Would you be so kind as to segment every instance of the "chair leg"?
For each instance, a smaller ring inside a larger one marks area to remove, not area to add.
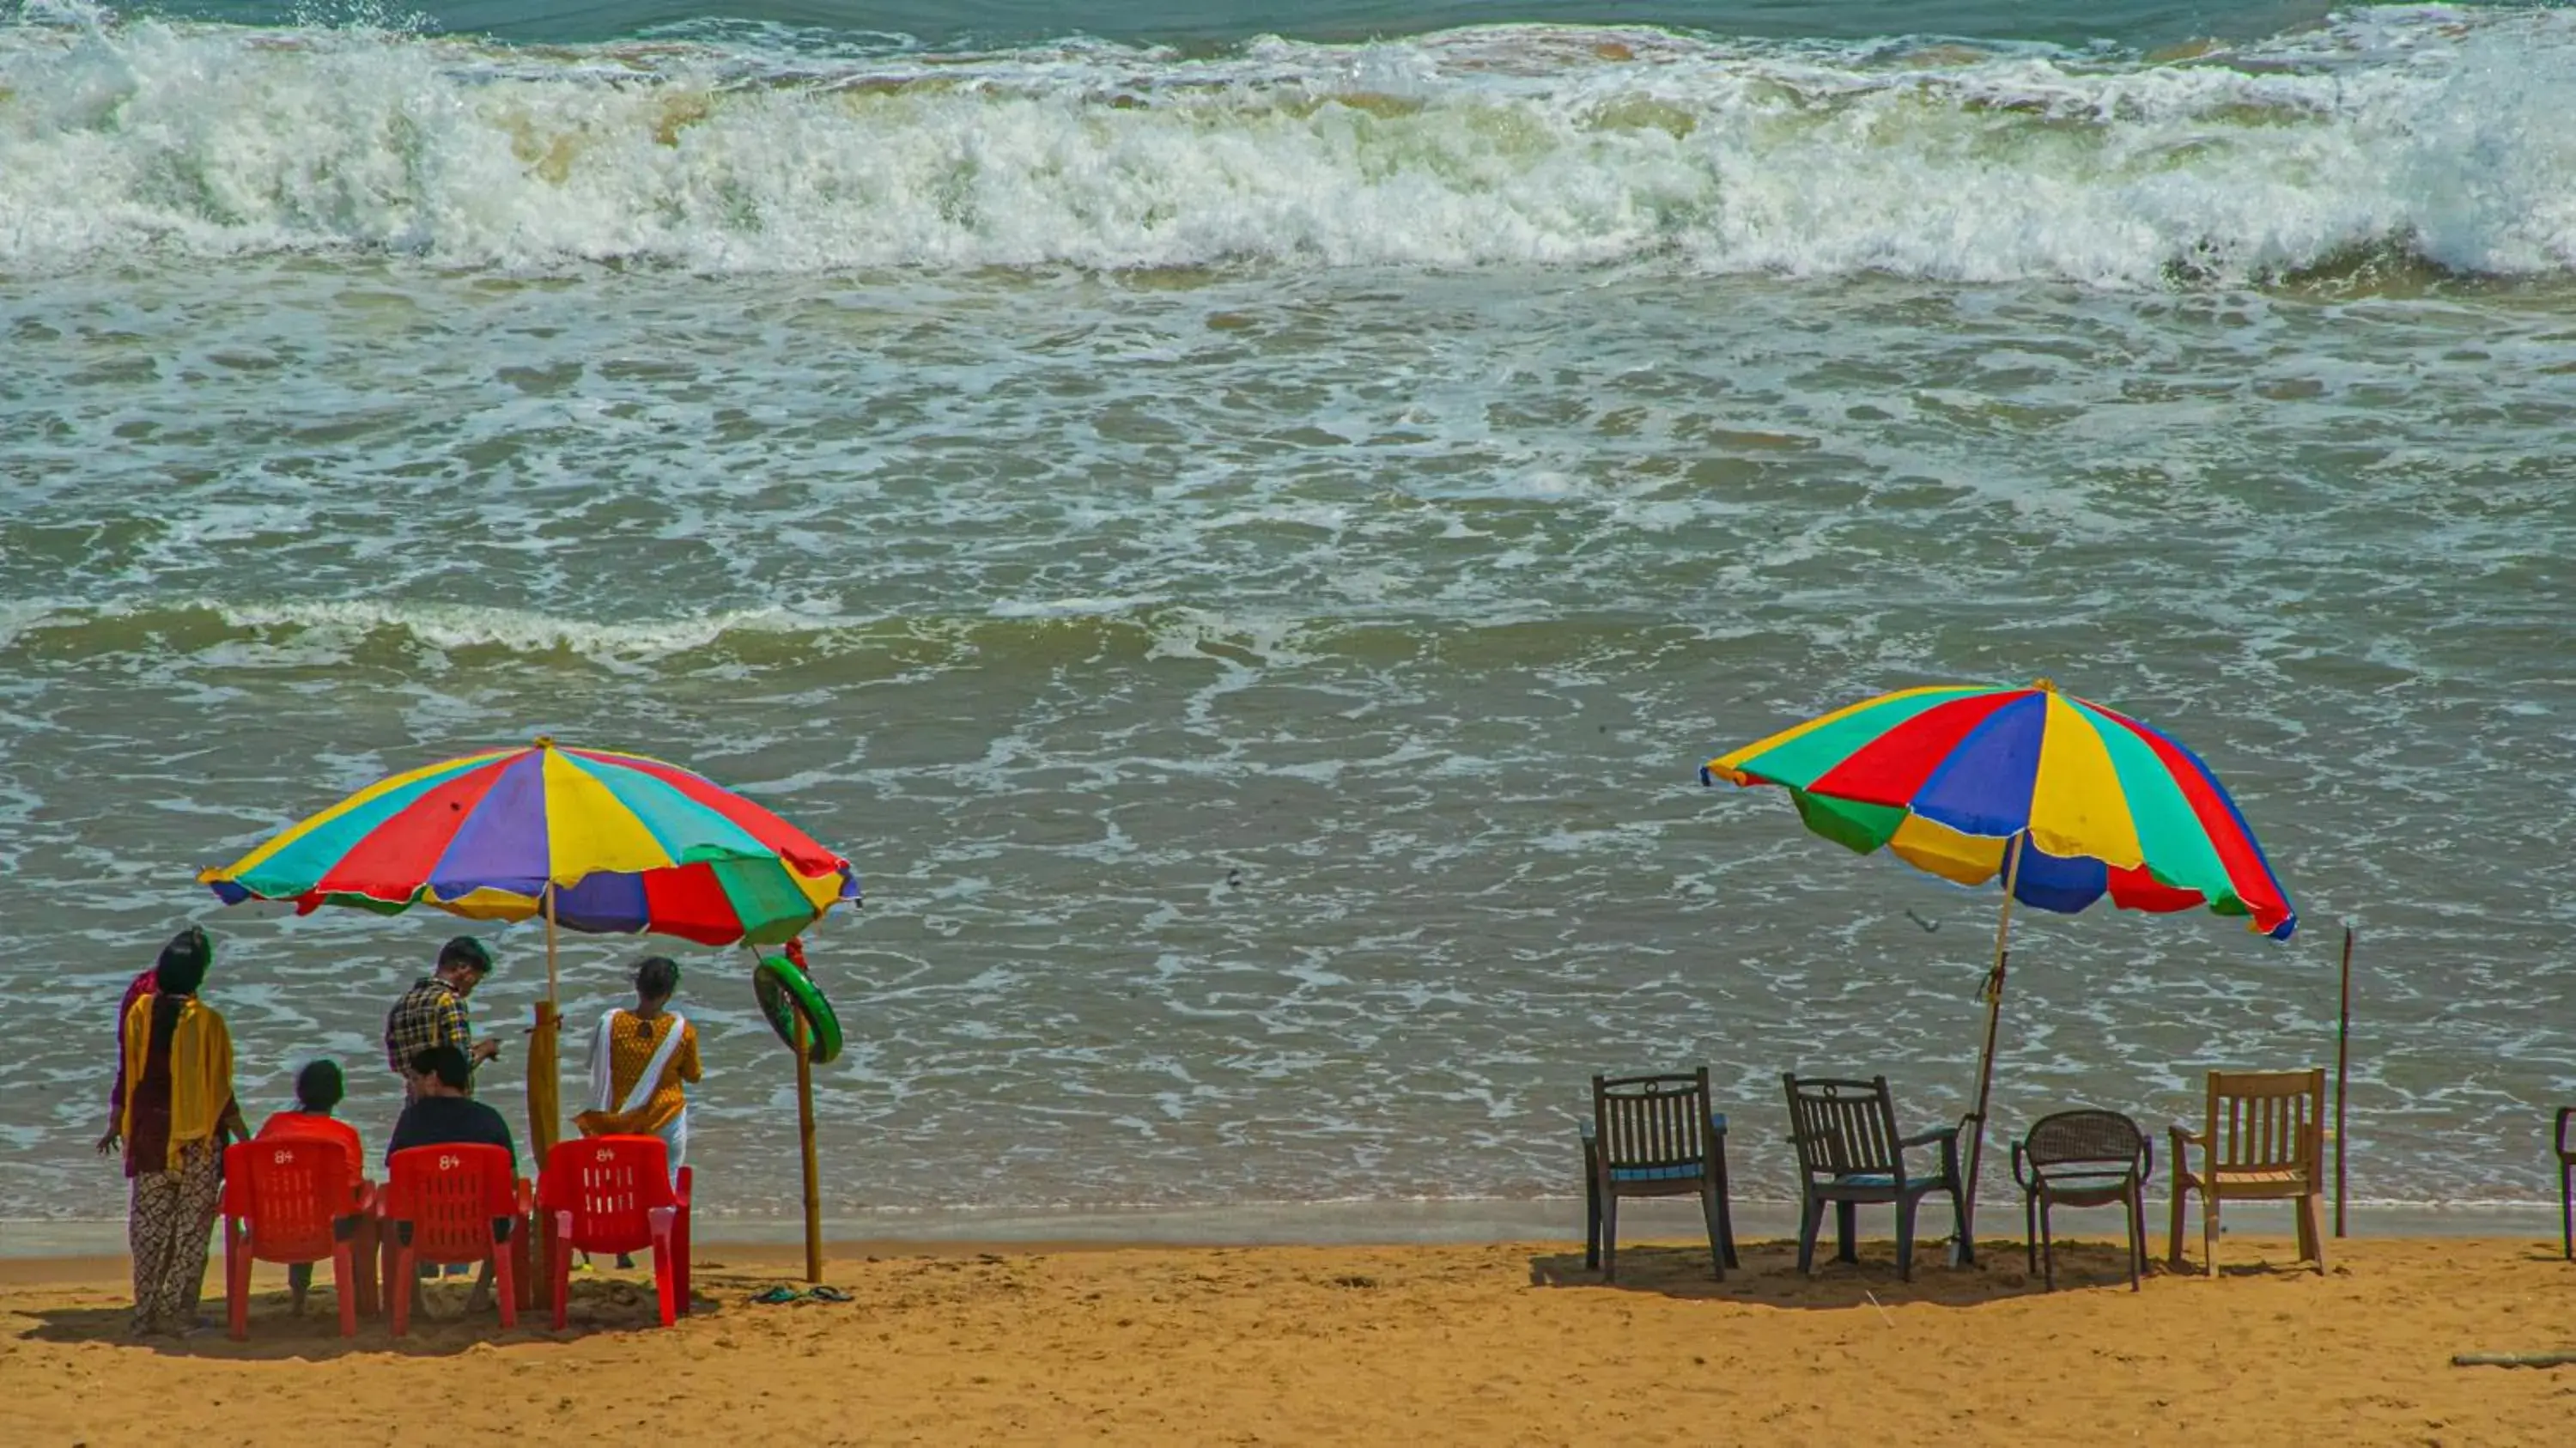
[[[570,1228],[570,1212],[547,1213],[544,1218],[549,1234],[546,1254],[551,1310],[551,1330],[558,1332],[565,1330],[568,1319],[568,1290],[571,1250],[567,1241]]]
[[[341,1332],[344,1338],[353,1338],[356,1334],[360,1306],[358,1289],[360,1278],[354,1241],[347,1236],[335,1239],[332,1262],[334,1286]]]
[[[1587,1173],[1585,1185],[1586,1231],[1586,1246],[1585,1267],[1590,1270],[1599,1270],[1601,1263],[1602,1201],[1600,1180],[1596,1174]]]
[[[2328,1273],[2327,1249],[2325,1243],[2323,1197],[2321,1192],[2312,1192],[2302,1199],[2302,1217],[2311,1246],[2311,1251],[2321,1276]]]
[[[1725,1280],[1727,1266],[1725,1248],[1721,1233],[1719,1199],[1715,1181],[1704,1182],[1701,1194],[1704,1220],[1708,1235],[1712,1259],[1714,1278],[1719,1281]]]
[[[2044,1196],[2039,1199],[2037,1211],[2041,1250],[2042,1270],[2044,1290],[2054,1292],[2053,1234],[2048,1200]]]
[[[2214,1280],[2218,1275],[2218,1260],[2216,1256],[2216,1245],[2220,1231],[2221,1217],[2221,1199],[2213,1192],[2204,1190],[2202,1198],[2205,1273]]]
[[[2184,1264],[2184,1235],[2189,1188],[2177,1171],[2172,1182],[2168,1252],[2169,1265],[2178,1271]]]
[[[2025,1236],[2027,1271],[2032,1274],[2039,1273],[2038,1251],[2039,1229],[2037,1223],[2037,1196],[2035,1191],[2025,1189]]]
[[[1836,1202],[1837,1261],[1857,1264],[1856,1239],[1857,1204],[1849,1201]]]
[[[516,1240],[506,1243],[496,1239],[493,1245],[493,1261],[495,1273],[495,1295],[502,1328],[507,1330],[516,1328],[520,1301],[519,1284],[527,1274],[528,1258],[527,1233],[523,1230],[514,1234]]]
[[[224,1257],[229,1337],[238,1340],[247,1339],[247,1307],[249,1264],[245,1234],[238,1219],[227,1216],[223,1222]]]
[[[677,1312],[685,1316],[691,1312],[693,1269],[692,1257],[693,1249],[689,1208],[683,1207],[679,1211],[675,1227],[676,1254]]]
[[[392,1247],[391,1268],[384,1286],[388,1307],[390,1335],[398,1340],[407,1334],[414,1292],[415,1275],[411,1250],[406,1244]]]
[[[1798,1270],[1802,1276],[1812,1276],[1815,1251],[1827,1203],[1821,1199],[1811,1199],[1802,1204],[1798,1257]]]
[[[2122,1203],[2127,1231],[2126,1241],[2128,1274],[2133,1292],[2140,1291],[2141,1274],[2145,1264],[2146,1250],[2142,1186],[2133,1182]]]
[[[2564,1258],[2576,1262],[2576,1163],[2562,1164],[2562,1245]]]
[[[1921,1198],[1901,1195],[1896,1205],[1896,1250],[1901,1281],[1911,1282],[1911,1260],[1914,1238],[1915,1212]]]
[[[1741,1268],[1731,1221],[1730,1190],[1722,1175],[1717,1196],[1717,1205],[1719,1228],[1725,1263],[1731,1269]]]
[[[653,1239],[654,1273],[659,1321],[662,1327],[673,1327],[676,1317],[674,1294],[676,1283],[673,1255],[676,1208],[655,1208],[647,1212]]]
[[[1600,1265],[1604,1282],[1615,1282],[1615,1267],[1618,1197],[1615,1193],[1603,1193]]]

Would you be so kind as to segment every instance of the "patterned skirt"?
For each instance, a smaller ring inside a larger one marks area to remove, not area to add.
[[[136,1304],[132,1330],[138,1335],[183,1332],[193,1327],[208,1262],[211,1232],[219,1206],[220,1182],[218,1142],[212,1138],[172,1146],[170,1171],[140,1173],[132,1179],[129,1232]]]

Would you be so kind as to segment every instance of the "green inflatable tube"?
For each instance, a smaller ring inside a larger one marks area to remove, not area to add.
[[[814,1065],[828,1065],[840,1055],[844,1040],[837,1018],[818,986],[786,957],[773,955],[762,958],[754,969],[754,985],[760,1009],[783,1043],[794,1049],[795,1011],[805,1017],[809,1035],[809,1057]]]

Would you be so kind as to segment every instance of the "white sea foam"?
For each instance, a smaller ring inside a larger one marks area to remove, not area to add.
[[[358,249],[416,255],[441,265],[537,270],[614,260],[720,273],[868,268],[1303,266],[1647,265],[1817,275],[1866,271],[1963,280],[2051,277],[2108,285],[2273,276],[2385,250],[2465,273],[2550,274],[2576,265],[2576,17],[2407,11],[2190,62],[2113,61],[2031,47],[1749,46],[1646,33],[1499,28],[1348,47],[1266,41],[1213,60],[1096,44],[934,59],[662,44],[520,50],[383,32],[60,23],[60,10],[0,29],[0,268],[50,270],[155,248],[195,255]]]

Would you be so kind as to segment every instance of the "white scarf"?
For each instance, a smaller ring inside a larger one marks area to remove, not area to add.
[[[651,1059],[628,1092],[623,1104],[614,1104],[615,1114],[626,1115],[638,1111],[650,1100],[689,1026],[684,1017],[666,1009],[663,1013],[672,1023]],[[612,1111],[613,1074],[611,1045],[614,1021],[622,1011],[614,1008],[603,1016],[593,1041],[590,1059],[593,1109],[602,1112]]]

